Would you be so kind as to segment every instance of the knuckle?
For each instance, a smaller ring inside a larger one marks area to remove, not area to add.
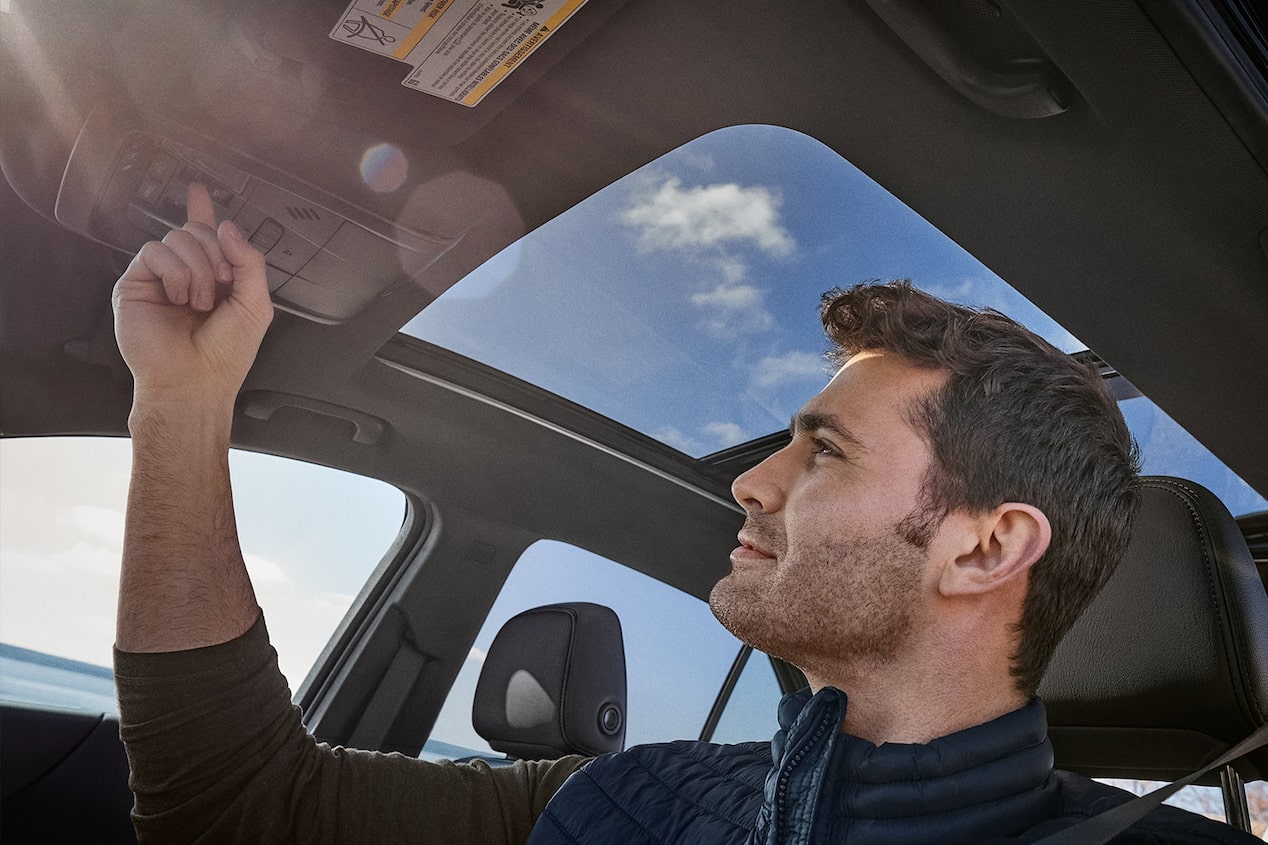
[[[203,222],[194,220],[186,222],[181,228],[201,241],[205,241],[209,238],[215,239],[215,230],[210,226]]]

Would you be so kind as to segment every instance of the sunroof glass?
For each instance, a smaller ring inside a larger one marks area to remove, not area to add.
[[[817,309],[823,290],[870,279],[911,278],[919,287],[956,302],[993,307],[1017,319],[1068,352],[1084,346],[947,237],[830,149],[803,134],[770,126],[740,126],[705,135],[616,182],[499,253],[437,299],[405,327],[405,332],[514,375],[605,415],[697,458],[787,427],[789,416],[829,379]]]

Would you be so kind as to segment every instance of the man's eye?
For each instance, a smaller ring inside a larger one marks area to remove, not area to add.
[[[839,456],[840,453],[830,444],[825,441],[816,438],[811,440],[814,455],[821,455]]]

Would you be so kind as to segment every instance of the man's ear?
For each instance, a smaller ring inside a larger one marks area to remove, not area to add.
[[[943,568],[939,589],[943,595],[968,595],[985,593],[1008,584],[1018,583],[1047,549],[1051,539],[1051,527],[1047,516],[1037,508],[1028,504],[1009,502],[1001,505],[993,511],[973,517],[966,517],[961,531],[951,533],[958,536],[960,547]]]

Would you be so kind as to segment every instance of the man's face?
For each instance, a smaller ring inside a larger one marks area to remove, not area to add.
[[[741,546],[732,553],[732,571],[713,588],[709,604],[721,622],[746,643],[797,665],[813,677],[837,676],[889,664],[899,657],[919,616],[921,600],[936,588],[936,577],[928,573],[926,544],[913,536],[912,526],[921,522],[918,510],[923,477],[930,458],[929,447],[910,425],[904,412],[915,401],[940,387],[945,376],[938,372],[913,368],[892,354],[867,351],[856,356],[794,418],[792,443],[734,481],[733,494],[749,515],[740,534]]]

